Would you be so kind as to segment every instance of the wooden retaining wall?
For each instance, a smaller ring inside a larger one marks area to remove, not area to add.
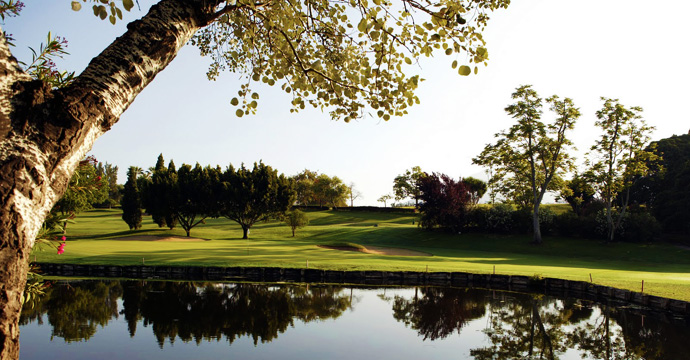
[[[113,277],[140,279],[196,280],[223,281],[287,282],[398,286],[429,286],[477,287],[491,289],[524,292],[536,292],[559,297],[567,297],[622,305],[633,304],[661,311],[667,311],[685,316],[690,316],[690,302],[666,298],[584,282],[550,278],[540,278],[510,275],[475,274],[459,272],[420,272],[404,271],[400,272],[380,271],[343,271],[293,268],[259,267],[190,267],[137,265],[133,266],[83,265],[39,263],[40,268],[44,274],[56,276]]]

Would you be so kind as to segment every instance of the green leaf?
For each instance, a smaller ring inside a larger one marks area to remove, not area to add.
[[[128,11],[133,8],[134,4],[132,0],[123,0],[123,6],[127,12]]]
[[[109,19],[110,23],[114,25],[116,24],[116,17],[111,15],[110,14]]]
[[[81,3],[78,1],[72,1],[71,4],[72,10],[75,11],[79,11],[81,8]]]
[[[360,32],[365,33],[366,33],[367,29],[367,22],[366,18],[362,18],[357,27]]]
[[[458,62],[456,59],[454,62],[453,60],[452,67],[454,69],[457,67],[458,63]]]
[[[405,58],[405,63],[408,64],[412,64],[412,60],[406,57]]]
[[[448,47],[445,51],[446,56],[447,55],[451,55],[453,53],[453,49],[449,48]]]
[[[252,92],[251,98],[254,99],[259,99],[259,94],[255,92],[253,94]]]
[[[242,117],[244,115],[244,111],[242,109],[238,109],[236,112],[236,116],[238,117]]]
[[[230,103],[232,104],[230,105],[237,106],[239,104],[239,100],[236,98],[232,98]]]
[[[472,70],[469,66],[463,65],[459,67],[459,74],[463,76],[467,76],[471,74]]]

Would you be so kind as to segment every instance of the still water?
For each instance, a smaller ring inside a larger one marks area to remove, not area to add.
[[[430,287],[408,288],[356,288],[322,285],[294,285],[143,281],[60,281],[52,284],[41,301],[22,311],[20,359],[300,359],[686,359],[690,359],[690,320],[636,308],[620,308],[572,299],[561,299],[540,295],[473,289]]]

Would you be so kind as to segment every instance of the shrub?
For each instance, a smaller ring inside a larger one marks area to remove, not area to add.
[[[554,233],[555,227],[555,213],[550,208],[541,206],[539,209],[539,220],[541,233],[544,235],[549,235]]]
[[[559,214],[554,217],[554,227],[557,232],[561,235],[570,237],[577,236],[581,236],[582,232],[581,229],[581,225],[583,222],[584,217],[578,217],[575,213],[571,212],[565,212],[560,214]]]
[[[486,231],[490,232],[503,233],[510,233],[513,229],[513,213],[514,211],[511,205],[505,204],[494,204],[490,209],[487,214],[486,221]]]
[[[475,206],[469,210],[466,216],[465,229],[468,231],[487,232],[487,224],[488,214],[491,208],[482,206]]]
[[[520,234],[526,234],[531,232],[533,228],[532,219],[532,211],[529,209],[520,209],[512,213],[513,225],[513,230],[512,232]]]
[[[662,231],[661,225],[654,216],[645,211],[643,212],[632,212],[627,218],[625,224],[625,232],[622,238],[623,241],[636,242],[648,242],[656,240],[660,235]]]

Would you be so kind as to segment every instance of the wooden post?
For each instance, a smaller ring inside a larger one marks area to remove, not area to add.
[[[590,280],[591,284],[593,282],[591,273],[589,274]]]
[[[643,294],[644,290],[644,280],[642,280],[641,287],[641,291]]]
[[[426,272],[428,272],[428,265],[426,265]]]
[[[309,266],[309,263],[307,258],[306,263],[306,267],[308,270]]]
[[[495,276],[495,270],[496,266],[494,264],[493,266],[493,273]]]

